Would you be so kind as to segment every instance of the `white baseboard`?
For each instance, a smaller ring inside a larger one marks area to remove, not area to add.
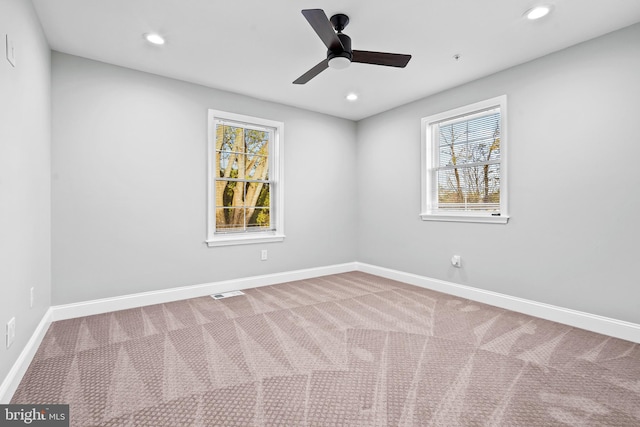
[[[214,294],[234,290],[239,290],[276,284],[347,272],[356,270],[356,262],[285,272],[222,281],[167,289],[133,294],[69,304],[53,306],[53,321],[61,320],[156,304],[164,303]]]
[[[538,302],[472,287],[395,270],[357,262],[356,266],[357,270],[379,276],[471,300],[560,323],[633,342],[640,343],[640,325],[633,323],[597,315]]]
[[[52,309],[49,308],[39,323],[31,337],[13,365],[11,369],[0,385],[0,404],[8,404],[12,397],[37,351],[40,344],[45,335],[52,320]]]

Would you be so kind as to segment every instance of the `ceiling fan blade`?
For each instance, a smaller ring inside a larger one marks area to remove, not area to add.
[[[304,84],[316,76],[327,68],[328,68],[328,59],[325,59],[312,68],[293,82],[293,84]]]
[[[404,68],[411,58],[411,55],[388,53],[366,51],[352,50],[353,55],[352,62],[389,66]]]
[[[302,13],[312,27],[325,45],[330,50],[345,50],[340,40],[337,36],[330,22],[325,13],[322,9],[308,9],[306,10],[302,10]]]

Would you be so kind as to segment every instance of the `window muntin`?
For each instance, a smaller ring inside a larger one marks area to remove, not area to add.
[[[282,231],[282,192],[280,163],[282,142],[283,123],[211,110],[209,114],[209,186],[209,229],[207,242],[212,246],[223,244],[253,243],[255,241],[278,241],[284,238]]]
[[[506,134],[505,129],[506,97],[503,96],[422,119],[423,135],[423,202],[421,218],[458,221],[506,222],[508,217],[506,199]]]

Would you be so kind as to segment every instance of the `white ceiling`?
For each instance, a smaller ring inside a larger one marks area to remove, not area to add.
[[[88,58],[354,120],[358,120],[604,34],[640,21],[640,0],[341,0],[32,0],[52,49]],[[353,63],[345,70],[328,69],[305,85],[292,85],[294,80],[326,57],[326,49],[301,13],[302,9],[322,8],[329,17],[336,13],[346,13],[351,20],[344,32],[352,37],[353,49],[412,54],[412,59],[405,69]],[[553,13],[538,21],[529,21],[522,16],[525,11],[540,3],[553,5]],[[147,32],[160,32],[168,42],[160,47],[148,45],[141,36]],[[353,90],[361,96],[357,102],[345,101],[345,95]],[[458,61],[452,58],[457,54],[462,55]]]

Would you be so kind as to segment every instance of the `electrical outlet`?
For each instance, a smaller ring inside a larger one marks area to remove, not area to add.
[[[6,347],[9,348],[12,344],[15,338],[15,317],[14,317],[9,320],[9,321],[6,326]]]
[[[459,268],[461,268],[461,256],[459,255],[454,255],[451,259],[451,263],[454,267]]]
[[[268,255],[267,250],[262,250],[261,253],[261,259],[262,261],[266,261],[268,259]]]
[[[34,302],[34,287],[31,287],[30,290],[30,308],[33,308]]]

